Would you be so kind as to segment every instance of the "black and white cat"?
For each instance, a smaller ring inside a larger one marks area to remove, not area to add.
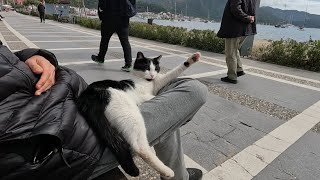
[[[168,84],[172,80],[176,78],[191,65],[200,60],[201,53],[195,53],[182,64],[166,73],[167,74],[159,74],[160,69],[159,62],[162,56],[152,59],[144,57],[143,53],[138,52],[133,68],[134,72],[140,79],[134,80],[125,80],[119,81],[107,80],[95,82],[89,85],[87,89],[82,92],[77,101],[78,108],[98,136],[113,153],[116,157],[122,168],[131,176],[139,176],[139,170],[136,166],[133,160],[133,154],[140,156],[144,161],[157,171],[165,178],[170,178],[174,177],[174,173],[170,168],[163,164],[153,152],[148,142],[144,120],[138,106],[142,103],[153,98],[161,88]]]

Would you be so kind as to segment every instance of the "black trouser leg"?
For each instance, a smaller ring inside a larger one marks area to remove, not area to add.
[[[100,60],[104,59],[108,49],[108,46],[110,39],[114,32],[115,32],[113,27],[109,26],[108,26],[102,22],[101,25],[101,36],[100,47],[98,57]]]
[[[123,50],[124,53],[125,65],[130,65],[131,67],[132,63],[132,59],[131,44],[130,46],[128,35],[129,37],[129,28],[127,27],[125,28],[120,28],[116,31],[120,40]]]
[[[44,13],[40,13],[40,18],[41,22],[45,21],[45,14]]]

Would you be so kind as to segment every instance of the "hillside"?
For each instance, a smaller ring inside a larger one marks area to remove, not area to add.
[[[307,20],[305,24],[305,12],[293,10],[284,10],[268,7],[261,7],[257,12],[257,18],[259,23],[265,24],[269,24],[274,25],[283,22],[290,22],[297,26],[305,25],[305,27],[314,28],[320,28],[320,15],[307,14]],[[195,17],[199,17],[216,21],[221,21],[225,4],[228,0],[176,0],[177,4],[177,13]],[[148,5],[149,11],[157,13],[163,11],[169,11],[174,13],[174,4],[175,0],[137,0],[138,11],[142,12],[146,11]],[[96,8],[98,0],[85,0],[86,6],[90,8]]]
[[[307,16],[304,12],[293,10],[286,10],[286,11],[279,9],[268,7],[263,7],[259,9],[258,13],[258,17],[257,17],[259,22],[270,24],[277,24],[281,22],[290,22],[295,25],[297,26],[301,26],[305,24],[305,27],[314,28],[320,28],[320,15],[316,15],[307,13]],[[305,22],[305,18],[306,16],[306,20]]]

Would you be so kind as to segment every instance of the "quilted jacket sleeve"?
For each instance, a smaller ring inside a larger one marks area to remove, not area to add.
[[[49,60],[51,64],[52,64],[56,67],[58,66],[58,62],[55,55],[51,52],[43,49],[38,49],[31,48],[16,52],[15,54],[21,61],[25,61],[31,57],[35,55],[39,55],[44,57],[48,60]]]

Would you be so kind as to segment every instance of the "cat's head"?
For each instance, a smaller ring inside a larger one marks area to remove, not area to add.
[[[160,71],[160,69],[159,60],[160,60],[162,56],[161,55],[155,58],[148,58],[144,56],[142,52],[138,52],[137,55],[137,57],[134,63],[133,69],[135,70],[137,75],[141,78],[148,79],[146,80],[151,80],[155,79]]]

